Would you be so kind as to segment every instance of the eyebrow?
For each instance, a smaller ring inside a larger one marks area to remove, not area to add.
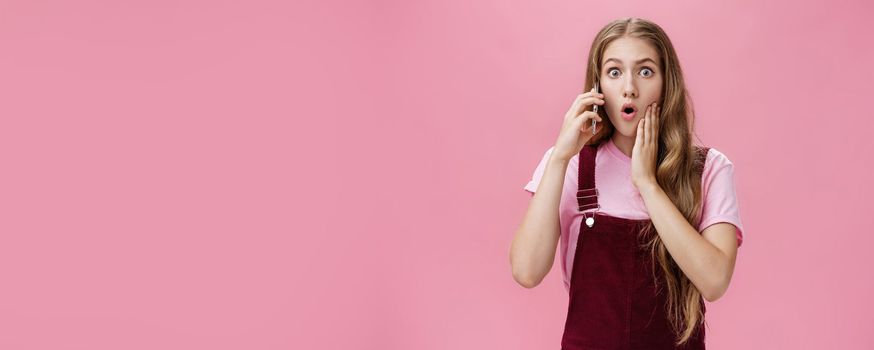
[[[636,62],[637,65],[647,61],[652,62],[652,64],[656,64],[656,62],[650,58],[644,58],[637,61]],[[614,58],[609,58],[605,60],[604,64],[605,64],[611,61],[614,61],[620,64],[622,64],[622,61],[618,59]]]

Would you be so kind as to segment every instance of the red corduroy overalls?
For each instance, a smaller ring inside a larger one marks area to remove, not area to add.
[[[640,237],[639,232],[650,220],[637,220],[615,217],[595,212],[593,227],[588,227],[585,216],[581,224],[571,276],[567,319],[561,345],[562,350],[667,349],[705,349],[703,323],[699,325],[692,337],[681,347],[675,347],[675,336],[669,325],[666,312],[666,289],[663,272],[656,261],[655,265],[656,279],[653,278],[652,258],[650,251],[640,246],[652,237]],[[581,211],[597,206],[597,193],[595,189],[595,160],[598,145],[587,145],[581,151],[579,157],[579,173],[578,202]],[[698,172],[702,172],[708,148],[698,148]],[[706,310],[701,298],[702,311]],[[656,282],[662,285],[657,288]]]

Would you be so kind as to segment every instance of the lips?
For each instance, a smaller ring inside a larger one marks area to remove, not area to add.
[[[629,121],[633,120],[636,115],[637,111],[637,109],[634,105],[633,103],[626,103],[622,106],[621,111],[621,116],[624,120]]]

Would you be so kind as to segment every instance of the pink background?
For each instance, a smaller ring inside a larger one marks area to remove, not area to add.
[[[586,52],[598,28],[617,17],[641,16],[662,24],[677,48],[695,104],[701,141],[723,152],[734,162],[742,217],[747,230],[730,289],[722,299],[708,305],[709,349],[874,349],[874,267],[871,163],[874,141],[870,105],[874,76],[871,19],[874,8],[864,2],[740,2],[716,5],[693,2],[370,1],[358,2],[302,1],[3,1],[0,5],[0,275],[0,348],[18,349],[558,349],[567,305],[557,266],[537,289],[523,289],[512,280],[507,252],[530,197],[522,188],[545,150],[554,143],[564,112],[581,88]]]

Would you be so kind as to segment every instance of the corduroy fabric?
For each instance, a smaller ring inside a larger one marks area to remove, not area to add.
[[[644,349],[651,350],[672,349],[695,350],[705,349],[704,336],[704,325],[700,324],[691,338],[681,348],[674,345],[675,336],[669,325],[666,312],[667,299],[663,273],[657,262],[654,263],[649,251],[641,246],[651,237],[643,237],[638,233],[651,220],[633,220],[595,213],[593,228],[582,223],[576,248],[571,277],[567,318],[561,344],[562,350],[631,350]],[[584,210],[592,208],[597,202],[597,196],[593,196],[595,185],[594,177],[597,151],[597,145],[584,146],[580,153],[579,180],[578,194],[584,198],[578,198],[578,205]],[[703,170],[703,165],[708,149],[703,147],[698,149],[699,175]],[[700,299],[702,311],[706,311],[703,299]]]

